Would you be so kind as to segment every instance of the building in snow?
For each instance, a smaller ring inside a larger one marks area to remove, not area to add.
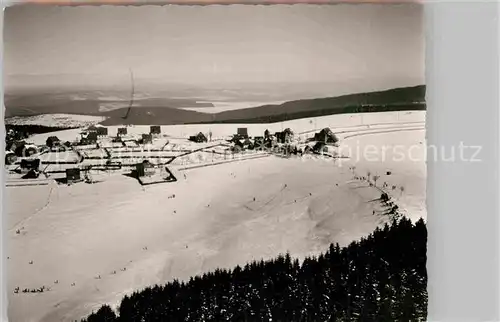
[[[153,141],[152,135],[150,134],[142,134],[141,143],[144,144],[151,144]]]
[[[254,145],[252,141],[251,141],[248,137],[244,139],[242,143],[243,143],[244,150],[245,149],[250,149],[250,150],[254,149]]]
[[[19,141],[11,141],[6,144],[6,149],[11,151],[15,153],[17,157],[22,157],[23,155],[24,148],[26,144],[26,142],[22,140],[17,140]]]
[[[98,139],[97,132],[90,132],[87,134],[82,134],[82,139],[81,137],[80,144],[83,145],[89,145],[96,144]]]
[[[154,126],[150,126],[150,134],[161,134],[161,127],[157,125],[152,125]]]
[[[275,134],[278,143],[290,143],[293,139],[294,134],[292,130],[289,128],[287,128],[281,132],[276,132]]]
[[[97,133],[98,137],[100,137],[107,136],[108,134],[108,129],[105,127],[97,127]]]
[[[201,132],[198,133],[198,134],[194,136],[190,136],[189,139],[190,141],[198,143],[208,142],[207,137]]]
[[[330,128],[324,128],[319,132],[314,134],[314,141],[322,142],[326,144],[331,143],[336,143],[339,141],[337,137]]]
[[[30,157],[40,152],[37,146],[33,144],[26,144],[26,147],[25,145],[23,156],[28,157]]]
[[[81,172],[79,168],[69,168],[65,170],[66,174],[66,179],[68,184],[74,183],[82,181],[81,176]]]
[[[49,136],[46,141],[46,145],[50,148],[57,146],[55,145],[60,145],[61,142],[57,136]]]
[[[9,145],[11,146],[8,150],[12,151],[18,157],[29,157],[38,153],[39,151],[37,146],[33,144],[29,144],[24,141],[17,141]]]
[[[143,162],[136,164],[136,171],[137,177],[151,176],[155,174],[155,169],[154,165],[149,162],[148,160],[144,160]]]
[[[240,138],[248,138],[248,129],[246,128],[237,128],[237,133],[236,135]]]
[[[96,126],[92,125],[88,127],[86,132],[90,134],[91,133],[97,133],[97,136],[100,137],[107,136],[108,134],[108,130],[106,127],[100,126]]]
[[[128,132],[126,127],[122,127],[124,128],[118,128],[117,132],[117,136],[120,136],[127,135],[127,131]]]
[[[259,137],[254,137],[254,148],[257,150],[264,150],[265,146],[265,140],[267,140],[263,137]]]
[[[11,151],[6,151],[5,156],[5,164],[7,165],[11,165],[15,163],[17,161],[17,157],[15,153]]]
[[[36,158],[34,159],[22,159],[20,163],[21,172],[27,172],[31,170],[39,171],[40,165],[40,159]]]
[[[332,154],[335,148],[332,146],[325,143],[321,141],[318,141],[312,148],[315,153],[323,154],[324,153]]]

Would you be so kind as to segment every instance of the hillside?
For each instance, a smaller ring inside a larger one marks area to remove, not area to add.
[[[164,285],[155,285],[124,297],[118,308],[118,317],[107,304],[81,322],[142,321],[424,321],[427,317],[427,294],[426,251],[427,231],[424,221],[420,220],[414,225],[405,218],[381,229],[377,228],[372,234],[344,248],[331,244],[327,251],[316,257],[308,257],[301,263],[287,254],[268,261],[255,261],[231,270],[219,269],[193,277],[187,282],[172,281]]]
[[[6,118],[16,116],[30,116],[44,114],[72,114],[98,116],[108,118],[101,124],[106,125],[133,124],[138,125],[163,125],[205,123],[269,123],[302,118],[348,113],[396,111],[403,110],[425,110],[425,85],[411,87],[399,88],[382,91],[344,95],[343,96],[289,101],[279,105],[265,105],[249,108],[239,109],[210,114],[182,109],[188,107],[211,107],[212,103],[201,102],[197,99],[179,99],[144,97],[136,99],[127,120],[122,119],[127,114],[128,103],[123,93],[111,92],[74,93],[73,99],[68,99],[67,94],[40,94],[28,96],[6,96]]]
[[[6,110],[5,117],[22,116],[29,116],[45,114],[75,114],[82,115],[103,116],[109,111],[123,108],[127,108],[130,104],[130,93],[122,91],[89,91],[85,92],[63,92],[59,93],[55,92],[48,93],[5,95],[5,102]],[[159,106],[169,108],[204,107],[213,107],[213,104],[205,102],[200,102],[196,99],[186,99],[168,98],[150,97],[146,94],[137,94],[134,100],[133,108],[155,108]]]
[[[124,117],[127,113],[128,108],[122,108],[106,112],[101,114],[103,116],[108,118],[99,124],[107,126],[124,124],[145,125],[171,125],[189,123],[204,123],[212,121],[212,115],[205,113],[174,108],[162,107],[143,107],[141,108],[131,108],[126,120]]]
[[[216,122],[255,123],[268,123],[300,118],[345,113],[368,112],[405,110],[425,110],[425,85],[411,87],[399,88],[382,91],[352,94],[334,97],[290,101],[279,105],[266,105],[252,108],[228,111],[216,114],[215,118]]]

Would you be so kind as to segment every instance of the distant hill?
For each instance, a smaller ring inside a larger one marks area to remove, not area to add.
[[[125,120],[124,117],[127,113],[128,108],[124,108],[113,110],[100,115],[107,117],[107,119],[99,124],[108,126],[111,125],[132,124],[137,125],[170,125],[192,123],[201,123],[210,122],[212,119],[212,115],[210,114],[193,111],[174,108],[158,107],[143,107],[139,108],[132,108],[127,118]]]
[[[127,119],[123,119],[128,109],[128,101],[123,97],[124,93],[103,93],[97,92],[75,93],[80,99],[68,99],[67,94],[40,94],[25,96],[6,96],[6,117],[19,116],[28,116],[44,114],[75,114],[101,116],[108,118],[101,124],[106,125],[133,124],[140,125],[163,125],[205,123],[269,123],[301,118],[345,113],[376,112],[404,110],[425,110],[425,85],[399,88],[382,91],[352,94],[335,97],[296,100],[277,105],[266,105],[249,108],[228,111],[212,114],[182,109],[186,107],[211,107],[213,103],[200,103],[195,99],[143,98],[136,100]],[[106,94],[108,98],[102,99]]]
[[[426,88],[424,84],[419,86],[407,87],[373,92],[352,94],[334,97],[290,101],[279,105],[267,105],[251,108],[221,112],[216,114],[214,122],[221,123],[270,123],[293,119],[336,114],[344,113],[373,112],[404,110],[425,110],[426,106],[425,101],[425,96]]]
[[[42,93],[26,95],[21,94],[13,95],[5,95],[6,117],[19,116],[30,116],[44,114],[75,114],[84,115],[103,116],[110,110],[125,108],[129,106],[130,102],[130,94],[122,91],[109,91],[107,92],[95,91],[85,92]],[[186,99],[147,97],[139,97],[134,99],[134,108],[156,108],[160,106],[170,108],[203,107],[213,107],[213,104],[208,102],[199,102],[195,99]]]

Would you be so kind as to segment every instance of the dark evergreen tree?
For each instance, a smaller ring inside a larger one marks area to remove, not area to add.
[[[154,322],[158,321],[266,321],[281,322],[298,321],[302,322],[331,321],[425,321],[427,313],[427,294],[426,251],[427,231],[423,219],[413,224],[410,220],[403,218],[373,232],[368,236],[343,248],[332,244],[325,253],[314,257],[306,257],[302,263],[291,257],[288,253],[267,261],[260,260],[248,263],[243,267],[237,265],[233,270],[219,269],[190,278],[187,282],[172,281],[162,286],[149,287],[122,298],[117,317],[108,305],[81,321],[89,322],[114,321]]]
[[[90,314],[87,319],[86,319],[82,321],[89,322],[113,322],[117,320],[116,314],[114,312],[111,308],[111,307],[107,305],[104,305],[95,313]]]

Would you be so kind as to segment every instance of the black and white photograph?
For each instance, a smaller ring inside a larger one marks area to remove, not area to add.
[[[427,321],[427,258],[426,161],[442,152],[426,145],[425,37],[422,4],[214,5],[69,6],[18,4],[4,10],[5,209],[4,229],[9,322],[274,321]]]

